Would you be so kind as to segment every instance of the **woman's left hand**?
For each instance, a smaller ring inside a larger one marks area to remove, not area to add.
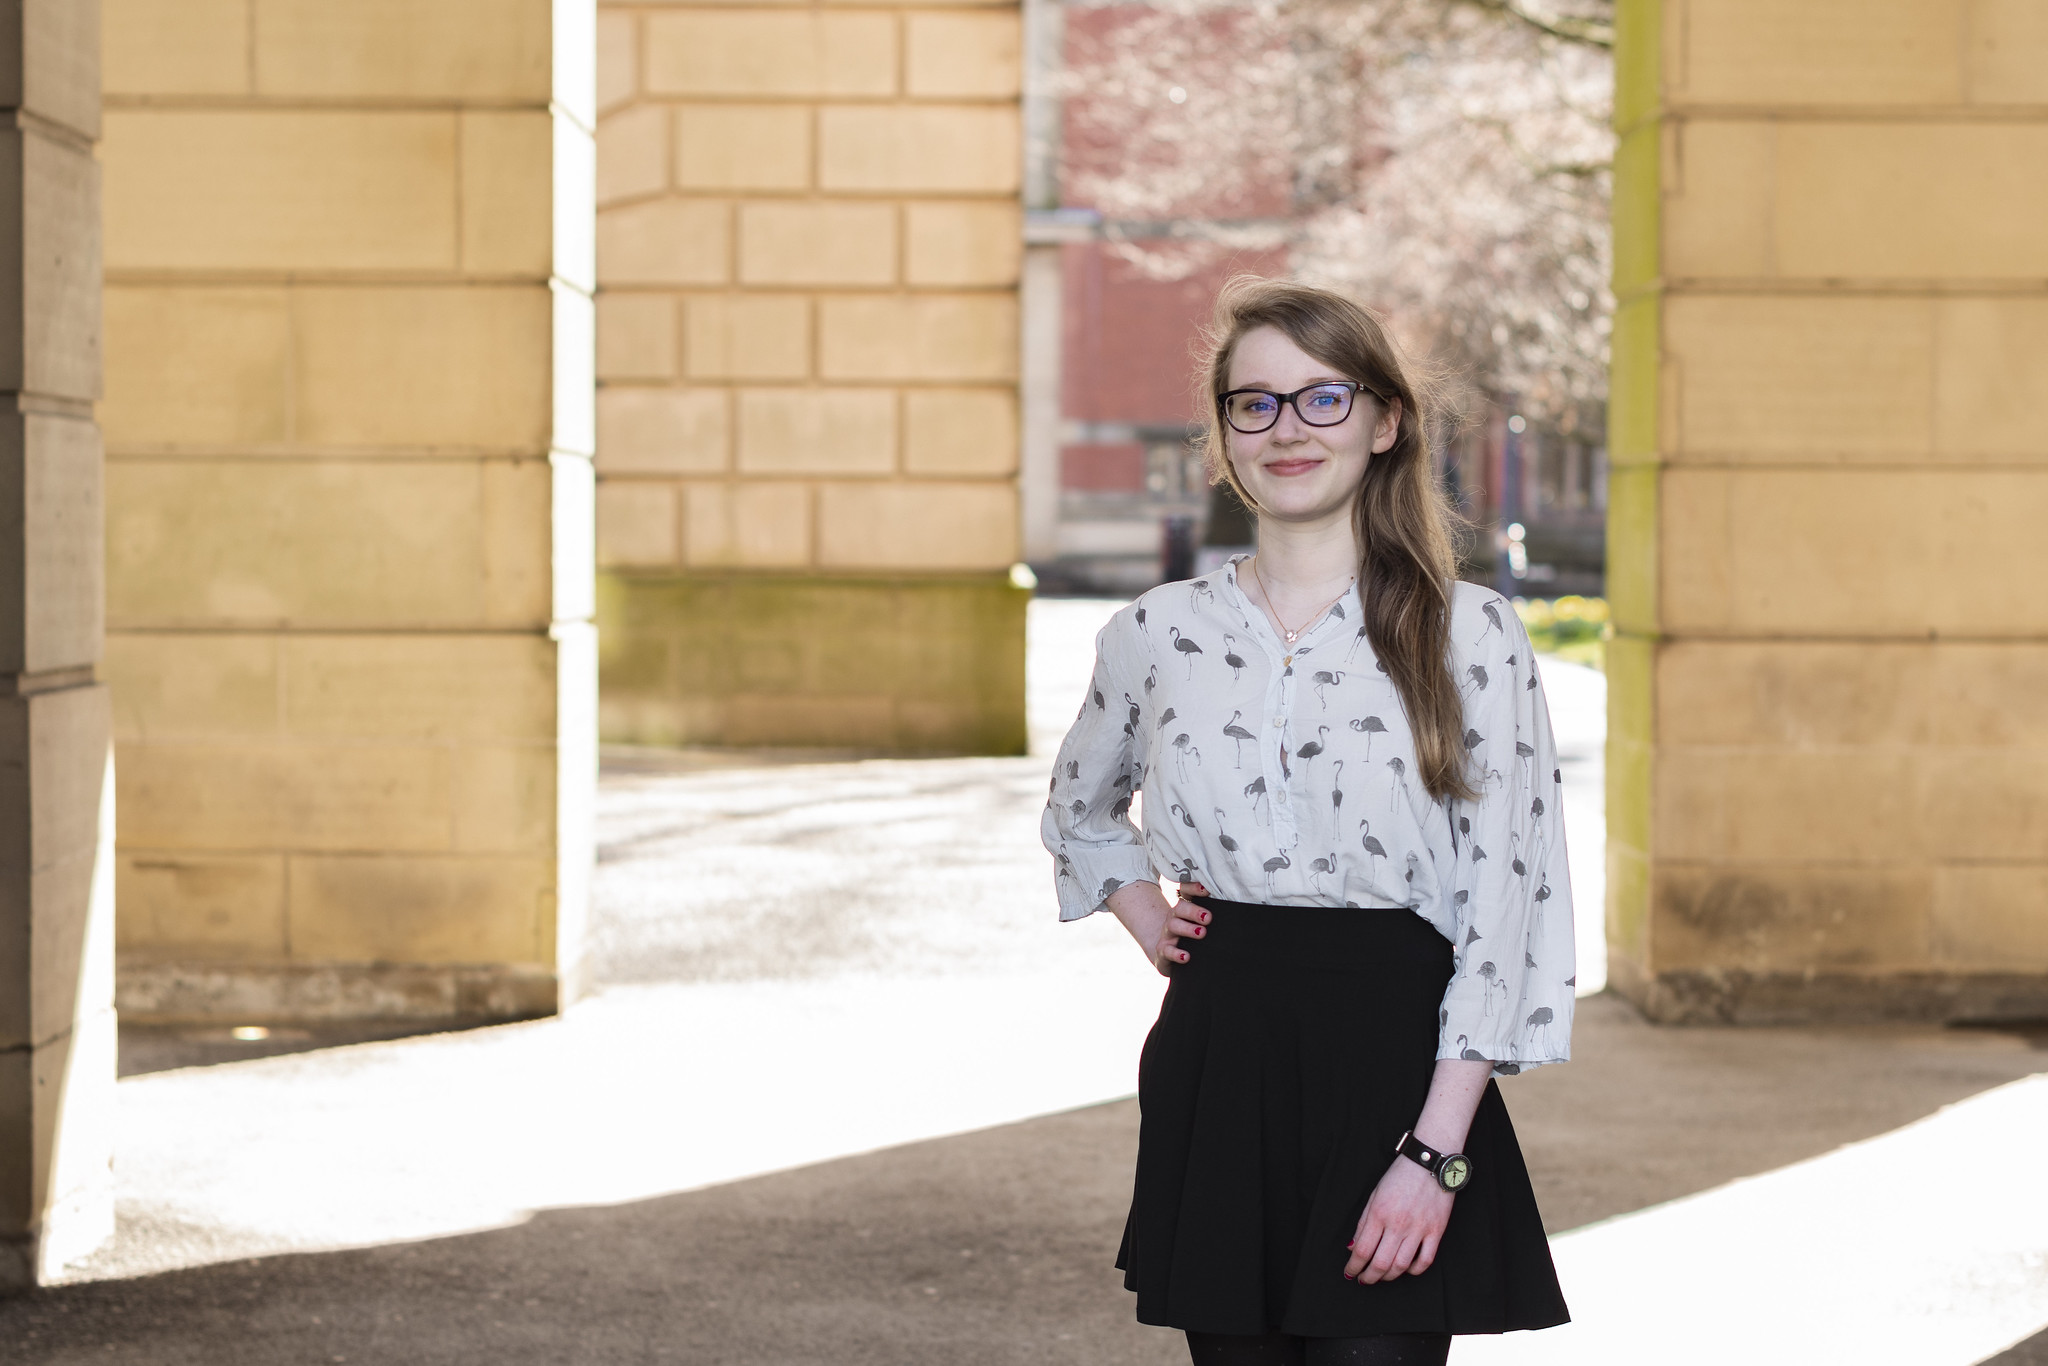
[[[1397,1157],[1375,1188],[1361,1215],[1343,1274],[1365,1285],[1407,1274],[1421,1274],[1432,1264],[1449,1220],[1456,1196],[1441,1188],[1434,1176],[1419,1164]]]
[[[1419,1164],[1397,1154],[1374,1189],[1359,1220],[1343,1275],[1365,1285],[1427,1270],[1433,1262],[1446,1229],[1456,1196],[1440,1187],[1434,1174]],[[1474,1058],[1442,1058],[1436,1062],[1427,1099],[1412,1131],[1428,1145],[1442,1152],[1460,1152],[1490,1079],[1493,1063]]]

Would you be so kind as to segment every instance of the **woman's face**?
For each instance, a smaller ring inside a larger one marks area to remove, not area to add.
[[[1398,430],[1398,404],[1385,408],[1368,393],[1359,392],[1345,420],[1332,426],[1312,426],[1302,421],[1292,404],[1283,405],[1275,425],[1263,433],[1245,434],[1225,426],[1231,461],[1239,481],[1257,504],[1261,515],[1292,522],[1313,522],[1347,516],[1371,455],[1391,448]],[[1284,394],[1317,384],[1351,378],[1307,354],[1277,328],[1259,327],[1240,337],[1229,366],[1227,389],[1258,388]]]

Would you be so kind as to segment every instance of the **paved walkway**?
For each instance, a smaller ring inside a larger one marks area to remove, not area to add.
[[[560,1020],[138,1075],[121,1083],[120,1234],[64,1288],[0,1304],[0,1337],[24,1362],[1056,1362],[1181,1361],[1174,1336],[1136,1327],[1110,1268],[1136,1134],[1131,1067],[1162,986],[1108,918],[1056,925],[1035,832],[1049,755],[1086,681],[1088,639],[1106,604],[1042,602],[1033,611],[1033,758],[758,766],[620,755],[604,783],[595,942],[599,994]],[[1977,1362],[2048,1323],[2048,1176],[2022,1159],[1988,1192],[1944,1153],[2032,1153],[2048,1139],[2047,1056],[2021,1035],[1939,1030],[1667,1030],[1599,995],[1583,1001],[1575,1062],[1508,1083],[1579,1324],[1555,1333],[1460,1345],[1457,1360]],[[1567,761],[1567,817],[1581,904],[1597,905],[1600,676],[1557,664],[1545,670]],[[221,1056],[225,1039],[156,1039],[158,1055]]]
[[[1186,1360],[1173,1335],[1136,1326],[1110,1264],[1127,1194],[1137,1112],[1128,1099],[667,1196],[536,1211],[482,1231],[333,1252],[260,1257],[60,1288],[0,1305],[7,1361],[171,1366],[266,1366],[275,1362],[440,1363],[719,1363],[723,1366],[1175,1363]],[[1898,1128],[1959,1099],[1960,1133],[1922,1133],[1930,1146],[1997,1139],[2018,1152],[2042,1127],[2039,1081],[1993,1090],[2042,1066],[2044,1054],[2013,1035],[1916,1030],[1702,1031],[1652,1028],[1606,997],[1584,1002],[1579,1061],[1507,1083],[1552,1227],[1621,1215],[1558,1239],[1558,1257],[1580,1325],[1548,1334],[1461,1341],[1453,1360],[1769,1363],[1972,1362],[2019,1336],[2040,1305],[2040,1181],[2010,1180],[1990,1200],[1957,1199],[1955,1169]],[[845,1094],[813,1096],[812,1123],[831,1125]],[[1782,1327],[1786,1309],[1814,1331],[1793,1340],[1749,1334]],[[1992,1275],[1929,1278],[1927,1268],[1962,1260]],[[538,1095],[533,1108],[571,1109],[586,1097]],[[385,1126],[403,1139],[418,1116],[386,1115]],[[337,1194],[319,1187],[297,1194],[309,1206]],[[233,1147],[240,1111],[216,1132]],[[607,1161],[616,1147],[600,1143],[583,1161]]]

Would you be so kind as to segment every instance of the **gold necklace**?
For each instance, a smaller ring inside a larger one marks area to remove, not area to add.
[[[1277,605],[1265,588],[1254,557],[1248,564],[1261,595],[1283,633],[1287,644],[1293,644],[1301,633],[1316,621],[1332,605],[1341,599],[1355,581],[1355,576],[1347,580],[1343,589],[1312,612],[1301,628],[1289,629],[1279,614]]]

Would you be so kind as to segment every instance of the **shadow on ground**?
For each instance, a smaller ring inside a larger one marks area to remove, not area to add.
[[[146,1366],[269,1366],[273,1363],[700,1363],[721,1366],[785,1364],[1177,1363],[1185,1359],[1175,1334],[1136,1326],[1113,1267],[1136,1144],[1136,1103],[1124,1101],[630,1205],[542,1212],[516,1227],[460,1237],[342,1252],[256,1259],[146,1277],[43,1290],[0,1303],[0,1341],[22,1366],[83,1362]],[[1984,1030],[1673,1029],[1647,1025],[1616,999],[1583,1000],[1573,1062],[1505,1085],[1553,1232],[1643,1207],[1875,1136],[1967,1096],[2043,1069],[2043,1055],[2027,1036]],[[2002,1366],[2048,1366],[2048,1334],[1997,1358]]]
[[[2048,1331],[2044,1331],[1989,1360],[1982,1366],[2048,1366]]]
[[[249,1027],[121,1023],[119,1031],[118,1074],[122,1078],[171,1070],[316,1051],[327,1048],[435,1034],[506,1023],[502,1018],[473,1020],[440,1018],[428,1020],[384,1019],[342,1021],[301,1026],[278,1025],[260,1026],[258,1037],[237,1037]]]
[[[1169,1363],[1179,1356],[1172,1337],[1136,1326],[1108,1264],[1120,1228],[1134,1138],[1134,1108],[1126,1102],[626,1206],[545,1212],[518,1227],[445,1240],[337,1253],[251,1260],[145,1278],[49,1290],[0,1304],[0,1333],[13,1361],[121,1363],[156,1366],[269,1366],[278,1362],[439,1363],[687,1362],[694,1363]]]

